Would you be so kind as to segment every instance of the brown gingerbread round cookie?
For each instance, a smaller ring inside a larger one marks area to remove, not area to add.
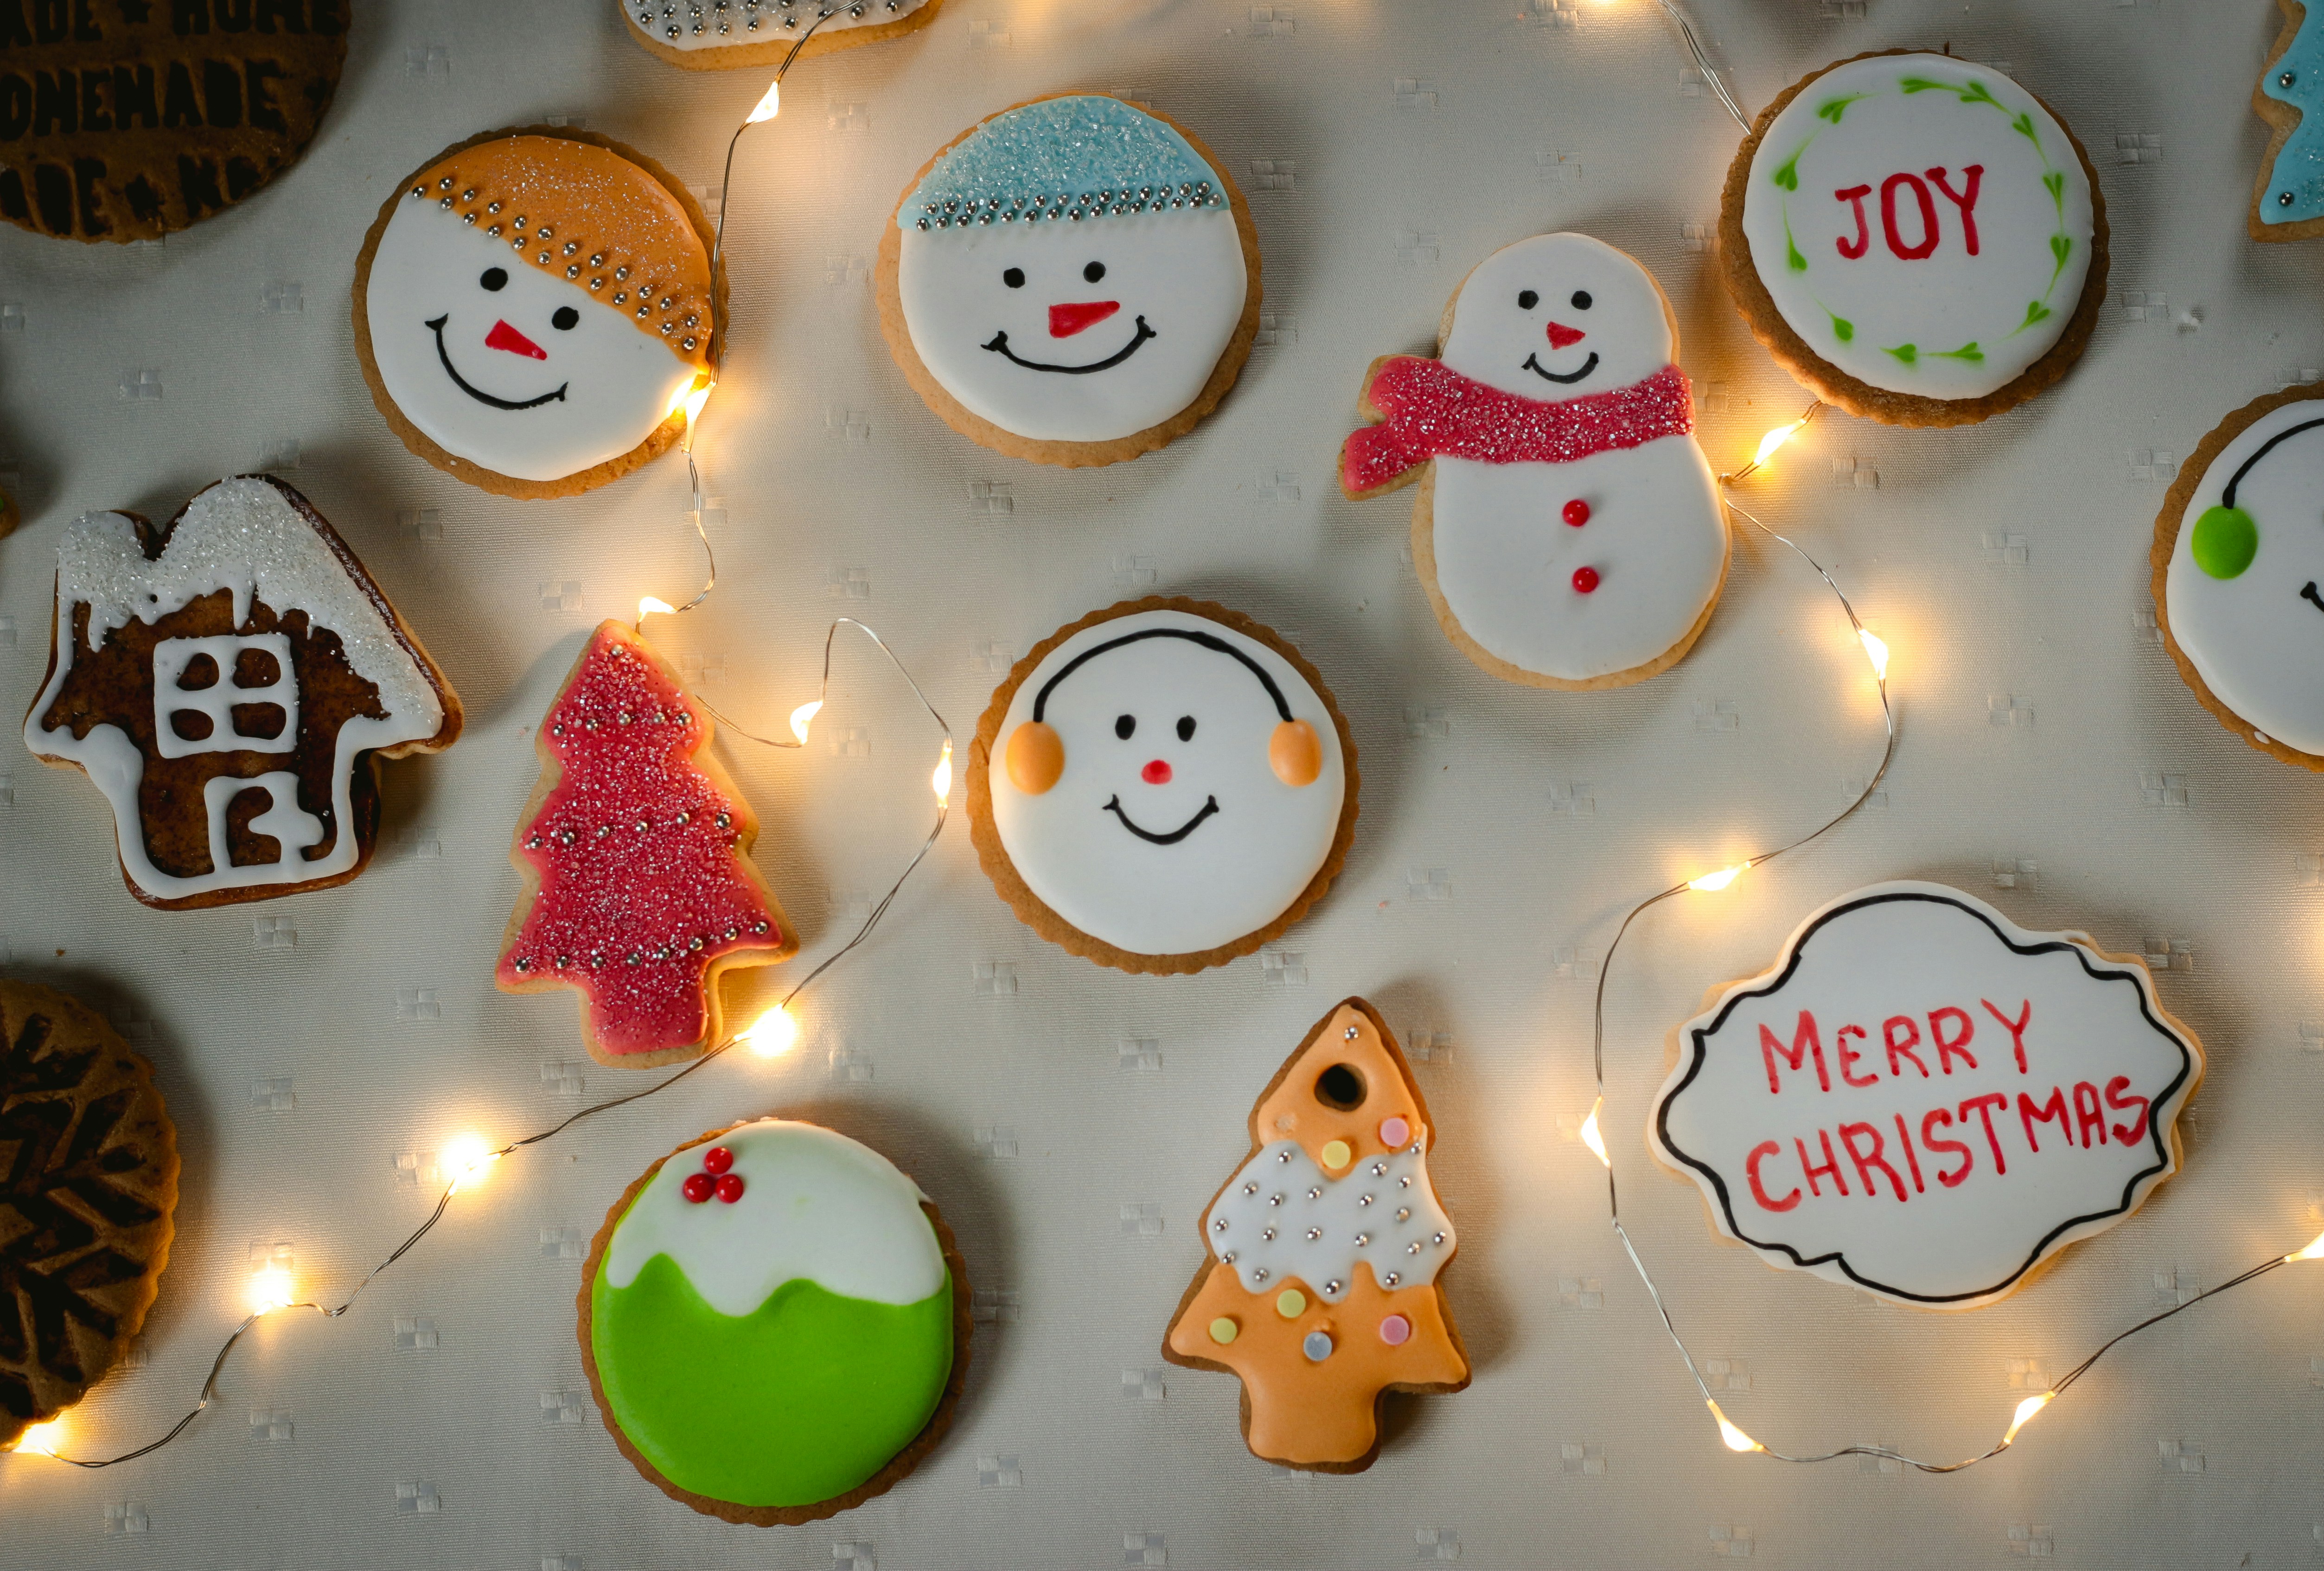
[[[374,404],[410,450],[445,472],[495,494],[531,499],[575,495],[615,480],[666,451],[684,435],[687,396],[715,379],[714,326],[724,318],[724,265],[715,287],[710,271],[715,230],[682,182],[650,158],[610,138],[572,128],[533,126],[490,132],[453,145],[401,182],[369,230],[358,260],[352,302],[356,349]]]
[[[942,0],[853,0],[843,5],[830,0],[802,4],[795,0],[612,0],[635,41],[659,59],[689,70],[713,70],[781,65],[821,14],[829,15],[798,51],[801,60],[897,37],[927,25],[938,11]]]
[[[1788,89],[1764,111],[1730,166],[1720,214],[1721,275],[1747,325],[1775,358],[1825,402],[1890,425],[1950,426],[1976,423],[2017,405],[2056,382],[2083,353],[2105,293],[2109,243],[2104,200],[2085,149],[2041,99],[1999,72],[1941,54],[1890,50],[1859,56],[1817,71]]]
[[[350,0],[10,0],[0,7],[0,218],[36,233],[86,241],[156,240],[246,198],[293,162],[311,142],[334,96],[346,54]]]
[[[0,1239],[0,1449],[80,1400],[123,1357],[154,1300],[170,1251],[180,1169],[175,1132],[150,1068],[95,1011],[56,988],[0,978],[0,1154],[6,1191],[0,1200],[14,1224]]]
[[[1115,969],[1154,975],[1190,973],[1250,953],[1280,934],[1320,900],[1343,865],[1357,818],[1359,777],[1353,736],[1321,675],[1294,647],[1259,622],[1210,602],[1156,595],[1095,611],[1041,640],[998,687],[972,741],[967,769],[972,838],[994,887],[1028,927],[1071,951]]]
[[[848,1509],[891,1489],[934,1448],[948,1427],[964,1385],[972,1331],[967,1271],[948,1226],[913,1181],[877,1152],[819,1125],[768,1117],[706,1134],[654,1163],[613,1206],[589,1252],[577,1300],[579,1340],[593,1393],[619,1448],[645,1478],[674,1500],[729,1522],[798,1526]]]

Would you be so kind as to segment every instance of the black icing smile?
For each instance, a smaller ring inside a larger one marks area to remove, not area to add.
[[[2317,582],[2311,581],[2305,584],[2301,593],[2301,597],[2313,603],[2320,612],[2324,612],[2324,596],[2319,596]]]
[[[1132,821],[1122,808],[1118,795],[1101,810],[1113,813],[1127,830],[1142,840],[1158,845],[1172,845],[1185,840],[1205,820],[1220,811],[1214,795],[1207,798],[1205,804],[1190,820],[1175,831],[1166,833],[1157,833],[1144,829]]]
[[[449,317],[447,313],[424,323],[435,335],[440,361],[447,375],[461,390],[474,399],[489,406],[508,410],[521,410],[538,407],[550,401],[564,401],[568,383],[561,384],[552,391],[527,400],[509,400],[485,392],[470,384],[454,367],[444,342],[444,330]]]
[[[1588,377],[1597,367],[1600,362],[1600,355],[1593,350],[1580,368],[1570,373],[1555,373],[1541,366],[1536,357],[1530,354],[1521,368],[1530,370],[1549,381],[1563,384],[1572,384]]]
[[[1158,335],[1141,315],[1136,318],[1136,332],[1130,343],[1108,358],[1093,363],[1079,365],[1049,364],[1031,362],[1019,357],[1010,349],[1006,330],[997,332],[991,340],[981,346],[986,350],[999,353],[1013,364],[1034,371],[1066,374],[1086,374],[1107,370],[1126,361],[1147,341]]]

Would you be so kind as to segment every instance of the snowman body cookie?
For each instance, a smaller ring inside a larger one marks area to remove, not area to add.
[[[1104,95],[1070,95],[1035,100],[991,116],[941,152],[915,178],[881,238],[878,281],[882,332],[900,369],[930,408],[956,430],[989,448],[1064,467],[1095,466],[1136,457],[1181,436],[1214,408],[1236,379],[1256,334],[1261,296],[1255,232],[1243,198],[1208,150],[1169,119]]]
[[[678,181],[636,152],[586,132],[544,127],[489,133],[450,149],[401,183],[373,225],[358,263],[353,307],[358,353],[375,403],[410,450],[449,473],[498,494],[534,498],[573,494],[609,482],[664,451],[682,434],[686,395],[712,373],[714,306],[706,220]]]
[[[1266,627],[1214,603],[1155,596],[1094,613],[1044,639],[1010,674],[981,721],[968,770],[973,838],[987,874],[1020,918],[1050,941],[1104,965],[1148,975],[1192,972],[1252,952],[1306,912],[1335,878],[1352,836],[1359,780],[1348,727],[1314,666]]]
[[[1480,666],[1507,680],[1548,688],[1591,689],[1642,681],[1681,659],[1707,624],[1727,572],[1729,537],[1715,479],[1694,437],[1691,389],[1675,364],[1676,331],[1659,286],[1628,254],[1584,234],[1557,234],[1525,240],[1492,254],[1468,277],[1447,307],[1438,359],[1385,356],[1368,371],[1361,410],[1384,423],[1354,432],[1342,447],[1340,483],[1350,497],[1370,496],[1420,479],[1413,516],[1414,560],[1445,634]]]

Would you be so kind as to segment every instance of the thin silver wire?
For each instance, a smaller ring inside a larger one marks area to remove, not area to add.
[[[1748,134],[1752,129],[1752,122],[1726,84],[1719,69],[1714,66],[1691,23],[1672,0],[1659,0],[1662,8],[1677,28],[1700,72],[1725,108]]]

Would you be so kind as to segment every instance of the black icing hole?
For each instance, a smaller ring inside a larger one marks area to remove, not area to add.
[[[1315,1087],[1316,1098],[1326,1106],[1339,1111],[1352,1111],[1361,1106],[1366,1098],[1366,1088],[1361,1075],[1351,1066],[1342,1063],[1330,1066],[1318,1077]]]
[[[277,682],[281,675],[279,662],[273,654],[262,648],[245,648],[237,655],[235,671],[235,686],[244,689],[270,687]]]
[[[215,658],[207,653],[196,655],[189,659],[177,680],[177,688],[187,691],[198,691],[215,685],[219,679],[219,668]]]
[[[208,714],[194,711],[173,711],[169,717],[171,728],[177,737],[186,741],[198,741],[208,739],[214,730],[214,722]]]
[[[236,735],[246,739],[272,740],[282,734],[287,718],[282,707],[271,703],[235,704],[230,711]]]

